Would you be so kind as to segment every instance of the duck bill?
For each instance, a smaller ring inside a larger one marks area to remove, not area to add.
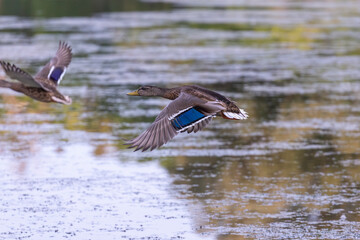
[[[134,96],[139,96],[138,90],[128,93],[127,94],[127,95]]]

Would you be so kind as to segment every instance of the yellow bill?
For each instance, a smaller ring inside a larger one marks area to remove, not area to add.
[[[138,90],[128,93],[127,94],[127,95],[134,96],[139,96]]]

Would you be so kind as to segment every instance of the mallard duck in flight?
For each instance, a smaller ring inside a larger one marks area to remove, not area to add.
[[[244,110],[237,107],[235,103],[226,97],[216,92],[197,86],[192,85],[173,88],[162,88],[154,86],[143,86],[133,92],[127,94],[131,96],[158,96],[172,100],[160,113],[150,127],[137,137],[124,143],[131,146],[129,148],[136,148],[135,151],[142,149],[142,151],[151,150],[158,148],[169,141],[179,133],[187,131],[189,133],[193,132],[195,133],[203,128],[216,116],[221,116],[226,119],[238,120],[247,118],[248,116]]]
[[[0,87],[9,88],[15,91],[20,92],[32,98],[42,102],[54,102],[68,105],[72,103],[72,101],[70,97],[62,95],[57,89],[57,87],[60,83],[72,58],[72,49],[66,42],[60,42],[55,56],[33,77],[28,73],[14,65],[0,60],[0,64],[7,75],[11,78],[20,81],[18,82],[11,82],[4,80],[0,80]]]

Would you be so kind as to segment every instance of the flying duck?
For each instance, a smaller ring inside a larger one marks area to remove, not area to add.
[[[127,94],[131,96],[158,96],[172,100],[160,113],[150,127],[137,137],[124,143],[131,148],[136,148],[135,151],[142,149],[142,151],[150,150],[150,151],[163,145],[173,138],[179,133],[187,131],[189,133],[193,132],[195,133],[202,129],[216,116],[220,116],[226,119],[236,120],[247,119],[248,115],[244,110],[239,108],[235,103],[226,97],[218,93],[199,86],[190,85],[172,88],[164,88],[153,86],[143,86],[133,92]]]
[[[72,103],[72,101],[70,97],[62,95],[57,89],[57,87],[60,83],[72,58],[72,49],[66,42],[60,42],[55,56],[33,77],[28,73],[14,65],[0,60],[0,64],[7,75],[11,78],[20,81],[18,82],[11,82],[4,80],[0,80],[0,87],[9,88],[15,91],[20,92],[32,98],[42,102],[54,102],[68,105]]]

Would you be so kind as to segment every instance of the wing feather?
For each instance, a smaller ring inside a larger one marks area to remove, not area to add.
[[[25,86],[32,87],[41,88],[47,91],[49,91],[49,89],[45,87],[44,87],[42,83],[36,80],[28,73],[15,65],[4,61],[0,61],[0,64],[4,70],[7,75],[11,78],[19,81],[25,85]]]
[[[187,129],[188,134],[189,133],[190,133],[194,130],[194,126],[193,126]]]
[[[195,133],[201,130],[208,124],[209,124],[212,119],[212,117],[208,118],[207,118],[201,122],[199,124],[195,125],[193,129],[188,130],[188,133],[191,133],[193,130],[194,132]]]
[[[134,145],[138,147],[134,150],[136,151],[139,150],[145,146],[151,136],[151,134],[152,128],[155,126],[151,126],[151,128],[143,133],[143,134],[140,135],[140,137]]]
[[[151,147],[152,147],[152,143],[154,142],[155,134],[149,134],[149,137],[147,143],[146,141],[146,145],[144,145],[143,151],[145,151]]]
[[[136,148],[135,151],[142,149],[142,151],[150,150],[151,151],[164,145],[178,134],[178,132],[174,127],[170,121],[180,113],[195,106],[199,107],[200,109],[204,109],[204,114],[206,118],[184,130],[189,132],[193,131],[196,132],[200,130],[208,124],[211,120],[211,118],[215,116],[217,112],[224,110],[224,107],[214,102],[209,102],[189,94],[182,92],[178,98],[168,104],[160,113],[156,118],[154,122],[149,126],[150,127],[137,137],[132,140],[128,141],[126,144],[130,145],[130,148]]]
[[[72,59],[72,50],[70,46],[66,43],[61,41],[60,40],[58,49],[54,57],[35,75],[35,78],[44,79],[50,79],[54,81],[57,85],[60,83],[61,79],[65,73],[66,69],[70,63]],[[59,72],[55,74],[57,75],[55,80],[50,76],[53,70],[54,71],[59,71]]]

